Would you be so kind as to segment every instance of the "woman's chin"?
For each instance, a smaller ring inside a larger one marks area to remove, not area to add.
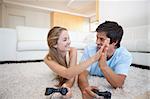
[[[68,47],[67,46],[66,51],[69,51],[70,49],[70,47]]]

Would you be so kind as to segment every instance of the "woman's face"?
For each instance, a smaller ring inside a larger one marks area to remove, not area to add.
[[[63,51],[61,52],[65,52],[69,49],[71,41],[70,40],[69,36],[68,31],[64,30],[60,33],[59,39],[58,37],[57,45],[56,45],[58,50]]]

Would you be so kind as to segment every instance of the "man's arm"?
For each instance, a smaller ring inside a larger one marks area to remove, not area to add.
[[[86,70],[84,71],[83,72],[79,74],[78,79],[78,85],[81,91],[84,91],[85,88],[89,86],[88,79],[87,80],[88,75],[88,71]]]
[[[124,81],[126,77],[126,75],[121,74],[117,74],[114,72],[113,71],[107,64],[106,59],[106,49],[102,54],[100,59],[99,62],[99,66],[103,74],[106,79],[110,84],[112,87],[117,88],[118,87],[122,87],[122,86],[124,83]]]
[[[82,98],[85,99],[92,99],[96,97],[97,96],[93,91],[92,93],[92,89],[99,89],[95,86],[89,86],[88,80],[87,76],[88,78],[88,73],[90,73],[86,70],[80,74],[78,78],[78,85],[80,89],[82,94]]]
[[[111,86],[115,88],[120,87],[122,87],[124,83],[124,81],[126,77],[126,75],[121,74],[117,74],[113,72],[111,68],[108,66],[107,67],[107,63],[102,69],[101,67],[101,71],[102,71],[104,76],[108,82],[109,82]]]

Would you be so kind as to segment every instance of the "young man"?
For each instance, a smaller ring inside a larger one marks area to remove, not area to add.
[[[109,38],[110,40],[110,41],[107,47],[105,47],[103,51],[99,60],[99,61],[96,62],[89,66],[89,68],[80,74],[78,79],[78,83],[80,90],[81,90],[83,99],[93,99],[96,95],[91,90],[97,87],[91,86],[89,85],[88,80],[87,78],[88,74],[101,77],[105,77],[108,82],[109,82],[111,86],[115,88],[120,87],[123,85],[128,72],[128,70],[132,62],[132,57],[130,53],[123,47],[120,46],[120,43],[123,35],[123,31],[122,27],[115,22],[110,21],[106,21],[98,26],[96,30],[97,34],[96,44],[91,46],[91,45],[85,48],[84,51],[83,55],[81,59],[81,62],[84,61],[96,53],[98,49],[100,49],[103,44],[104,44],[105,40]]]

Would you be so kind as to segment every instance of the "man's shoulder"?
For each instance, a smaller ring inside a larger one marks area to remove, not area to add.
[[[131,53],[124,47],[122,46],[117,49],[118,51],[117,50],[119,57],[120,55],[123,56],[121,55],[126,56],[132,57]]]

